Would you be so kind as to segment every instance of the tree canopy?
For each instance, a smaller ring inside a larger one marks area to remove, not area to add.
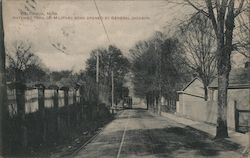
[[[146,94],[155,91],[161,91],[162,95],[166,97],[171,97],[176,96],[176,91],[181,89],[183,85],[190,77],[189,70],[185,66],[183,61],[184,59],[183,52],[179,46],[180,44],[178,40],[174,38],[167,38],[164,34],[160,32],[156,32],[154,36],[150,39],[146,41],[140,41],[129,51],[132,56],[132,63],[133,81],[134,85],[135,95],[141,98],[145,98]]]
[[[97,59],[97,55],[99,59],[99,84],[105,85],[111,88],[111,76],[112,70],[114,75],[115,94],[116,98],[121,98],[122,94],[122,88],[125,81],[125,75],[129,72],[130,66],[130,64],[127,58],[123,55],[121,50],[115,46],[111,45],[107,48],[98,48],[92,51],[91,54],[90,58],[87,60],[86,65],[87,63],[86,70],[86,75],[94,79],[96,78],[96,71],[97,65],[96,67]]]

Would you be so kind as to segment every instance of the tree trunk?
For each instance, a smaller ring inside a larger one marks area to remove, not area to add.
[[[7,107],[7,93],[5,73],[5,56],[4,37],[4,30],[3,26],[2,9],[2,1],[0,0],[0,157],[5,154],[5,148],[7,141],[4,140],[7,140],[6,134],[7,128],[7,118],[8,114]]]
[[[227,96],[228,80],[230,69],[230,53],[225,49],[225,45],[223,44],[224,40],[223,38],[223,41],[218,40],[217,48],[218,56],[217,70],[218,72],[218,100],[218,110],[217,123],[216,134],[216,138],[224,138],[228,137],[227,118]]]
[[[16,83],[16,88],[15,86],[16,91],[16,95],[17,111],[18,120],[19,122],[17,126],[18,126],[18,138],[19,138],[17,146],[18,146],[19,150],[21,150],[26,149],[27,145],[27,129],[25,123],[25,88],[24,84],[20,83]]]
[[[216,138],[227,138],[228,136],[227,117],[227,94],[229,77],[229,73],[231,69],[231,63],[230,59],[231,53],[231,49],[230,45],[224,44],[224,39],[222,40],[218,40],[217,48],[218,56],[217,70],[218,72],[218,112],[217,121]]]
[[[217,125],[216,134],[216,138],[224,138],[228,137],[227,119],[227,95],[228,79],[228,75],[229,74],[225,73],[218,76],[218,85],[219,83],[218,90],[218,110]]]
[[[149,107],[148,109],[149,105],[149,94],[146,94],[146,108],[148,111]]]
[[[206,85],[204,85],[204,100],[207,101],[208,99],[208,89]]]
[[[157,114],[160,115],[161,115],[161,93],[160,93],[157,100],[158,100],[157,103],[158,108],[157,109]]]
[[[41,121],[42,120],[41,124],[42,134],[43,132],[42,137],[42,142],[45,142],[46,140],[46,136],[47,130],[46,126],[45,113],[45,91],[44,87],[39,87],[38,90],[38,108]]]
[[[231,53],[233,49],[232,42],[233,38],[234,22],[235,19],[234,14],[234,1],[231,1],[228,5],[228,12],[226,17],[225,24],[223,20],[219,19],[220,21],[218,29],[217,49],[218,57],[217,69],[218,71],[218,114],[217,123],[216,138],[227,138],[228,136],[227,119],[227,92],[228,88],[229,74],[231,70]],[[226,30],[225,28],[225,34],[224,31],[224,25],[225,25]]]

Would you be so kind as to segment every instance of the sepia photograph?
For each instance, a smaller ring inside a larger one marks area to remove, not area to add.
[[[0,0],[0,158],[211,158],[249,158],[250,140],[250,7],[250,0]]]

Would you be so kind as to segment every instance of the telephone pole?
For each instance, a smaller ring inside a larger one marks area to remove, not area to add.
[[[114,108],[114,78],[113,69],[111,72],[111,80],[112,84],[111,87],[112,85],[111,96],[111,102],[112,106],[111,104],[112,108]]]
[[[96,83],[97,97],[97,108],[96,106],[97,115],[99,115],[99,92],[100,94],[99,89],[99,53],[97,50],[96,59],[97,59],[96,64]]]
[[[98,85],[99,81],[99,53],[97,50],[96,59],[97,57],[96,68],[96,82]]]

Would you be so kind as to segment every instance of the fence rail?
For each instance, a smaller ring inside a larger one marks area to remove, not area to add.
[[[31,88],[27,89],[27,88],[23,89],[22,93],[17,94],[16,92],[17,90],[14,86],[12,89],[8,88],[8,103],[9,111],[10,115],[15,115],[16,113],[16,109],[21,106],[24,106],[25,112],[26,113],[30,113],[35,112],[39,110],[39,107],[44,108],[62,107],[66,105],[76,104],[77,102],[80,103],[80,89],[62,89],[64,90],[56,89],[50,89],[35,87],[37,88]],[[20,102],[20,98],[24,98],[26,99],[22,103]],[[43,104],[44,105],[39,105],[39,104]],[[24,105],[18,105],[22,104]]]

